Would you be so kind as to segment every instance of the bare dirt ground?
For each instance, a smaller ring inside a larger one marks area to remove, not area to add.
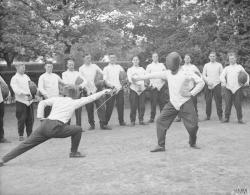
[[[147,126],[121,127],[117,125],[117,113],[115,109],[111,120],[112,131],[100,131],[97,123],[97,130],[84,132],[79,150],[87,154],[87,158],[75,159],[69,159],[70,139],[52,139],[31,150],[0,168],[0,195],[49,195],[98,194],[102,195],[109,194],[158,194],[196,195],[217,194],[230,194],[236,188],[247,188],[249,193],[250,187],[250,106],[244,103],[244,119],[249,122],[244,125],[237,125],[234,107],[232,111],[232,116],[229,124],[222,124],[218,121],[214,108],[211,121],[201,121],[198,136],[198,143],[202,150],[193,150],[188,147],[188,135],[182,123],[174,123],[167,133],[166,144],[167,152],[150,154],[149,150],[156,145],[156,138],[155,123]],[[5,127],[6,136],[12,143],[0,145],[0,157],[18,144],[15,114],[13,106],[6,106]],[[204,103],[200,98],[199,107],[200,119],[204,118]],[[85,130],[88,126],[86,114],[84,109],[83,118]],[[129,110],[127,108],[125,114],[126,122],[129,122]],[[149,119],[149,105],[146,110],[145,120]],[[35,126],[39,125],[37,120]]]

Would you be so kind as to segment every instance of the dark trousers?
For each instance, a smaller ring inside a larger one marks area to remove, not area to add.
[[[113,109],[115,102],[116,100],[116,105],[118,113],[118,119],[120,124],[124,122],[124,93],[123,89],[119,91],[119,92],[106,102],[106,123],[107,125],[111,117]],[[110,95],[107,95],[106,99],[110,98]]]
[[[44,111],[44,118],[47,118],[49,115],[51,111],[52,107],[53,106],[45,106]]]
[[[179,111],[175,109],[173,105],[169,102],[170,103],[166,104],[156,121],[157,131],[158,145],[164,147],[165,147],[165,141],[166,133],[172,123],[177,115],[179,114],[179,115],[183,122],[185,127],[187,130],[189,134],[189,143],[191,146],[196,144],[196,136],[198,129],[198,119],[192,99],[190,99],[182,105]]]
[[[4,130],[3,125],[4,111],[4,102],[1,102],[0,105],[0,139],[4,138]]]
[[[76,125],[78,126],[81,126],[81,117],[82,107],[81,107],[75,110]],[[71,124],[71,119],[66,123],[69,125]]]
[[[157,104],[159,104],[160,110],[161,112],[162,110],[165,105],[169,100],[169,95],[168,88],[167,84],[164,84],[162,88],[161,87],[160,91],[156,88],[151,89],[150,93],[151,95],[151,114],[150,119],[152,119],[154,120],[156,113],[156,108]]]
[[[241,88],[237,90],[234,94],[229,89],[225,88],[224,90],[225,94],[224,99],[225,97],[225,118],[228,119],[230,118],[232,105],[234,102],[235,110],[236,108],[237,118],[238,120],[242,120],[242,108],[241,104],[242,98],[242,90]]]
[[[198,99],[197,97],[198,95],[194,96],[191,97],[191,98],[193,102],[194,106],[197,116],[198,116],[198,107],[197,106],[198,102],[197,98]]]
[[[79,108],[75,110],[75,111],[76,125],[81,126],[81,119],[82,107]]]
[[[138,109],[139,121],[143,121],[143,119],[145,111],[145,92],[143,92],[139,95],[134,91],[131,89],[130,90],[129,98],[130,102],[130,118],[131,122],[135,122],[136,118],[136,112]]]
[[[34,117],[33,104],[32,104],[28,106],[27,105],[20,102],[16,101],[16,116],[18,123],[18,132],[19,136],[23,136],[24,132],[25,125],[26,127],[26,131],[28,137],[32,132],[33,125],[34,121]]]
[[[28,138],[28,139],[23,142],[3,157],[2,159],[5,163],[15,158],[25,152],[42,143],[51,138],[64,138],[72,136],[71,137],[71,152],[77,152],[78,148],[81,138],[82,129],[80,126],[68,125],[56,120],[51,120],[47,119],[43,121],[42,121],[40,125]]]
[[[197,98],[198,95],[194,96],[191,96],[191,99],[193,102],[193,104],[198,118],[198,106],[197,108],[198,100],[198,96]],[[181,119],[181,118],[179,114],[178,113],[177,117],[180,121]]]
[[[86,103],[86,108],[88,116],[88,121],[91,126],[94,126],[95,125],[94,116],[94,105],[95,103],[97,109],[98,107],[99,109],[97,111],[98,116],[100,124],[101,125],[105,124],[106,120],[105,111],[106,113],[106,105],[101,105],[104,103],[105,99],[105,97],[102,97],[100,98],[94,102],[87,104]],[[100,106],[101,106],[100,108],[99,107]]]
[[[213,89],[209,89],[207,85],[205,87],[205,93],[206,109],[206,114],[209,119],[211,116],[212,106],[212,102],[213,96],[216,104],[217,114],[219,118],[221,118],[223,113],[222,108],[222,101],[221,88],[221,84],[217,84]]]

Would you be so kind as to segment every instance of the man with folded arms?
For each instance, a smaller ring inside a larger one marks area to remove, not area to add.
[[[223,65],[217,62],[216,61],[216,54],[215,52],[211,52],[209,56],[210,62],[204,65],[203,72],[203,78],[206,84],[205,86],[205,90],[206,110],[206,116],[207,114],[206,120],[210,120],[212,107],[212,102],[213,96],[215,101],[217,112],[217,114],[220,121],[222,121],[222,115],[223,113],[222,108],[222,104],[221,85],[220,76],[223,70]]]
[[[133,66],[129,68],[128,68],[127,72],[128,80],[130,83],[130,90],[129,94],[130,106],[130,114],[131,126],[133,126],[135,125],[136,115],[136,111],[138,110],[139,123],[140,125],[144,125],[147,123],[144,123],[145,103],[145,82],[143,81],[133,82],[131,78],[132,78],[133,75],[144,75],[146,72],[144,68],[139,66],[139,63],[140,61],[138,56],[134,56],[132,59]]]
[[[83,97],[79,99],[73,99],[78,96],[78,90],[75,86],[69,85],[65,85],[63,91],[63,92],[66,97],[54,97],[43,100],[39,103],[37,113],[37,118],[41,119],[41,123],[39,126],[30,136],[30,137],[3,157],[0,162],[0,166],[3,166],[5,163],[38,145],[52,138],[62,138],[71,137],[71,151],[69,157],[73,158],[86,157],[78,151],[78,147],[81,139],[82,129],[80,126],[72,125],[68,125],[68,122],[72,116],[75,110],[82,106],[94,101],[99,98],[106,94],[111,92],[113,90],[107,89],[87,97]],[[52,107],[52,108],[48,118],[44,119],[44,107],[48,105]]]

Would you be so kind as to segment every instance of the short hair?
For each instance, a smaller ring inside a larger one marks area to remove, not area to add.
[[[216,55],[216,52],[215,51],[211,51],[209,54],[209,55],[213,54]]]
[[[75,99],[77,98],[79,93],[79,89],[74,85],[65,85],[63,88],[64,95],[65,95],[74,99]]]
[[[86,53],[82,56],[85,58],[87,56],[91,56],[91,54],[90,53]]]
[[[26,65],[22,62],[17,62],[19,63],[14,63],[14,66],[17,67],[21,66],[22,65]]]
[[[131,59],[135,58],[136,56],[139,60],[140,62],[140,57],[137,55],[133,55]]]
[[[45,63],[44,67],[45,66],[48,64],[54,65],[52,64],[54,63],[50,60],[46,60]]]
[[[236,59],[237,55],[236,52],[232,51],[228,52],[227,56],[229,57],[230,56],[234,56]]]
[[[112,55],[116,56],[117,55],[113,52],[111,52],[107,55],[111,56]]]
[[[155,51],[150,54],[152,55],[157,54],[158,57],[160,55]]]
[[[68,62],[69,61],[74,61],[72,62],[76,61],[72,58],[67,58],[66,61],[67,64]]]
[[[184,56],[189,56],[191,59],[191,55],[188,53],[187,53],[183,56],[186,57]]]

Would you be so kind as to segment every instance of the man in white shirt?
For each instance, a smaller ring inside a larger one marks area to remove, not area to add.
[[[103,69],[103,74],[105,82],[105,83],[108,87],[116,89],[117,93],[111,99],[109,95],[107,98],[110,98],[107,102],[106,105],[106,125],[107,125],[111,117],[115,101],[117,106],[118,116],[119,123],[121,126],[125,126],[126,124],[124,121],[124,92],[123,87],[120,80],[120,76],[121,72],[125,72],[123,68],[120,65],[116,64],[117,59],[115,54],[113,53],[112,52],[109,56],[110,61],[108,65]]]
[[[29,88],[29,84],[30,78],[25,73],[25,65],[23,64],[16,64],[15,66],[17,71],[16,73],[11,79],[10,85],[13,90],[15,94],[16,106],[16,117],[18,121],[18,128],[19,140],[22,141],[24,140],[23,133],[24,135],[24,129],[26,125],[26,132],[29,137],[32,132],[32,131],[34,120],[33,101],[31,93]]]
[[[79,69],[80,75],[86,79],[87,85],[88,87],[86,88],[88,96],[94,93],[98,90],[94,82],[97,74],[103,74],[102,70],[95,64],[94,65],[91,61],[91,56],[90,54],[86,54],[84,58],[84,63]],[[90,125],[89,130],[93,130],[95,129],[94,112],[94,102],[97,108],[99,108],[97,111],[98,116],[100,125],[100,128],[104,130],[110,130],[110,126],[109,128],[106,124],[106,118],[105,114],[106,110],[105,105],[101,105],[104,103],[105,99],[105,97],[102,97],[93,102],[86,104],[86,106],[88,117],[88,121]]]
[[[228,55],[229,61],[229,66],[225,67],[221,74],[220,78],[222,87],[224,87],[225,95],[225,118],[223,122],[227,123],[229,120],[231,112],[232,104],[234,101],[234,105],[236,110],[238,122],[240,124],[245,124],[242,120],[243,116],[242,115],[242,108],[241,104],[242,98],[242,86],[239,84],[238,79],[239,72],[242,71],[246,72],[244,68],[236,62],[237,58],[236,57],[236,53],[232,52],[231,51]],[[246,73],[248,77],[247,81],[245,85],[249,85],[249,75]]]
[[[80,75],[80,73],[79,72],[74,70],[74,66],[75,64],[73,59],[67,59],[67,69],[68,67],[67,71],[63,72],[62,75],[62,79],[65,84],[75,85],[76,80]],[[81,126],[81,117],[82,107],[79,107],[81,108],[75,110],[76,125]]]
[[[52,72],[53,70],[53,64],[49,61],[45,63],[45,73],[41,74],[38,81],[38,89],[42,95],[44,99],[47,99],[51,97],[58,97],[59,95],[59,83],[64,84],[61,78],[56,74]],[[48,106],[45,109],[45,116],[47,117],[49,114],[51,110],[51,108],[52,107]]]
[[[221,85],[220,76],[223,70],[223,65],[217,62],[216,61],[216,54],[215,52],[211,52],[209,55],[210,62],[204,65],[203,70],[203,78],[206,84],[205,87],[205,91],[206,109],[206,113],[207,117],[206,120],[210,120],[212,107],[212,100],[214,96],[214,99],[216,104],[217,114],[219,118],[220,121],[222,121],[222,115],[223,113],[222,108],[222,104]]]
[[[189,141],[190,147],[196,149],[200,149],[196,145],[196,136],[198,129],[198,118],[193,104],[192,97],[196,95],[201,91],[205,84],[202,78],[190,71],[185,71],[180,68],[181,60],[180,55],[176,52],[172,52],[167,56],[166,61],[169,70],[161,72],[155,73],[147,74],[143,76],[137,76],[132,79],[136,81],[141,80],[157,78],[164,79],[168,81],[170,100],[164,107],[156,121],[157,132],[158,144],[151,152],[160,152],[165,151],[165,144],[166,132],[169,128],[177,115],[179,114],[182,119],[185,126],[189,134]],[[195,83],[195,87],[191,90],[190,86],[191,81]]]
[[[1,88],[0,89],[0,143],[9,143],[9,141],[5,138],[4,137],[4,126],[3,128],[4,122],[3,120],[4,116],[4,101]],[[7,86],[7,85],[3,78],[0,75],[0,83]]]
[[[71,152],[69,156],[71,158],[75,158],[84,157],[86,156],[78,152],[78,147],[81,139],[82,129],[80,126],[72,125],[68,125],[68,122],[76,109],[99,98],[107,93],[111,93],[111,89],[107,89],[87,97],[83,97],[79,99],[74,99],[77,95],[76,87],[70,85],[66,85],[63,90],[66,97],[52,97],[42,101],[39,103],[37,113],[37,118],[41,119],[41,123],[36,130],[32,133],[30,137],[3,157],[0,162],[0,166],[3,166],[5,163],[38,145],[52,138],[62,138],[71,137]],[[51,112],[47,119],[44,119],[44,107],[48,105],[52,106]]]
[[[129,94],[130,106],[130,114],[131,126],[133,126],[135,125],[136,115],[136,111],[138,110],[139,123],[140,125],[144,125],[147,123],[144,123],[145,103],[145,89],[146,89],[144,81],[140,81],[134,82],[132,80],[132,76],[135,75],[142,75],[146,74],[146,72],[144,68],[139,66],[139,58],[138,56],[134,56],[132,60],[133,66],[129,68],[128,67],[127,74],[128,80],[130,83],[130,90]]]
[[[182,67],[183,70],[186,71],[190,71],[194,73],[200,77],[202,77],[202,75],[199,69],[193,64],[191,64],[191,58],[189,54],[185,54],[184,58],[184,62],[185,62],[183,66]],[[195,109],[197,113],[198,116],[197,100],[197,96],[193,96],[195,97],[192,97],[192,99],[194,103]],[[191,89],[192,88],[194,87],[194,83],[191,82],[190,85]]]
[[[153,123],[155,118],[156,112],[156,105],[159,104],[160,110],[161,111],[166,103],[167,103],[169,99],[168,94],[168,88],[164,80],[158,78],[156,79],[150,79],[150,84],[151,102],[151,111],[149,123]],[[158,59],[158,55],[157,53],[153,53],[152,56],[152,63],[147,66],[146,68],[146,72],[149,73],[154,73],[159,72],[166,71],[166,68],[163,63],[159,63]]]

